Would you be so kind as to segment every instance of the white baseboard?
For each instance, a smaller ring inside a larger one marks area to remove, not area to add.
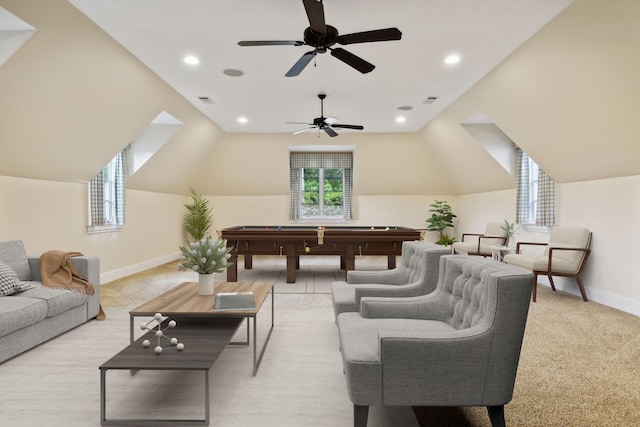
[[[103,273],[100,276],[100,283],[103,284],[119,279],[126,276],[144,271],[149,269],[178,259],[180,255],[180,251],[166,255],[136,264],[115,270]]]
[[[635,315],[640,317],[640,302],[623,296],[600,290],[586,287],[586,293],[589,300],[609,307]],[[557,290],[581,297],[579,289],[574,279],[566,279],[566,281],[559,278],[554,278],[554,282]],[[550,287],[547,277],[538,277],[538,284]]]

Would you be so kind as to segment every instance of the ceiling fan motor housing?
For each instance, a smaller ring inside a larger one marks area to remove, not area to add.
[[[329,47],[334,45],[337,43],[338,31],[335,27],[326,24],[326,33],[320,33],[315,31],[310,27],[307,28],[304,33],[304,40],[305,44],[316,48],[316,53],[325,53]]]

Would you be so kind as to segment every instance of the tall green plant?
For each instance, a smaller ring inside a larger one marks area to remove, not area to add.
[[[425,221],[429,224],[427,228],[428,231],[435,231],[439,232],[439,239],[436,244],[447,246],[455,242],[455,238],[452,236],[448,236],[445,232],[446,228],[454,227],[453,220],[456,216],[452,211],[451,206],[445,201],[440,201],[436,200],[432,205],[431,203],[429,212],[432,212],[432,216]]]
[[[201,194],[191,187],[189,189],[191,197],[191,203],[184,205],[187,210],[183,217],[183,229],[196,241],[203,239],[210,228],[212,224],[211,214],[213,209],[210,205],[210,201],[202,196]]]

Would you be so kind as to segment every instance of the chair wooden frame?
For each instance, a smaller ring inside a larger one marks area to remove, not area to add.
[[[588,302],[588,300],[581,276],[582,272],[591,252],[590,246],[591,244],[592,232],[589,232],[588,240],[585,248],[573,247],[549,247],[547,269],[545,270],[533,270],[534,276],[535,277],[532,296],[532,301],[536,303],[537,291],[537,279],[538,275],[545,275],[548,277],[552,290],[556,291],[555,285],[551,276],[573,277],[576,281],[580,291],[583,301]],[[577,251],[585,253],[576,273],[557,272],[553,270],[553,251]],[[550,243],[534,242],[518,242],[516,245],[516,254],[520,254],[520,248],[522,245],[543,246],[548,246]]]

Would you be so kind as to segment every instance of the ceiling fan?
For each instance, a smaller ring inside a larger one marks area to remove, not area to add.
[[[291,134],[296,134],[315,129],[323,130],[326,133],[331,137],[335,137],[339,135],[333,128],[338,128],[360,130],[365,128],[361,125],[357,125],[341,124],[335,123],[338,119],[334,117],[324,117],[323,106],[323,101],[326,97],[326,94],[317,94],[321,102],[321,113],[320,117],[314,118],[313,123],[293,122],[285,122],[289,124],[306,124],[310,126],[293,132]]]
[[[239,41],[238,46],[259,46],[290,45],[295,46],[308,45],[314,49],[305,53],[284,76],[291,77],[297,76],[318,53],[326,53],[328,49],[333,56],[362,73],[371,72],[376,66],[340,47],[331,47],[337,43],[341,45],[394,40],[400,40],[402,33],[396,28],[390,28],[340,35],[336,28],[325,23],[324,10],[322,0],[303,0],[303,2],[310,25],[304,32],[304,41],[286,40],[248,41]]]

